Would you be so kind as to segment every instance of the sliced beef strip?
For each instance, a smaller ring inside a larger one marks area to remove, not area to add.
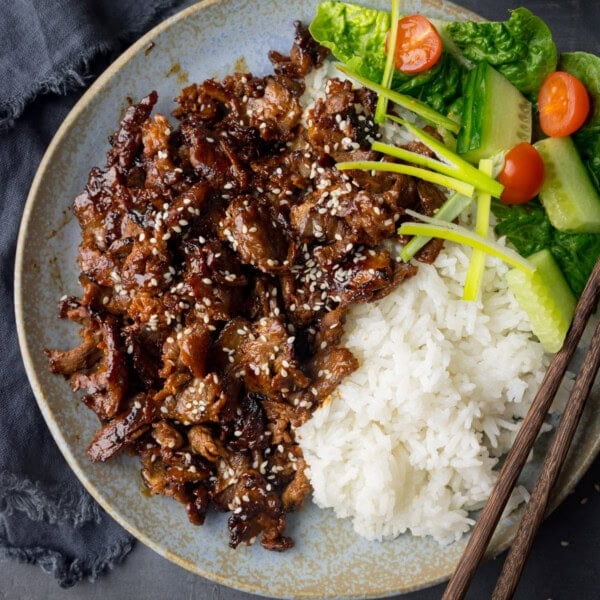
[[[123,347],[116,319],[111,315],[93,317],[99,333],[97,348],[102,351],[101,357],[89,371],[78,371],[72,374],[70,380],[73,391],[85,390],[87,394],[85,398],[86,403],[101,419],[114,417],[120,410],[128,388],[129,378],[125,349]]]
[[[221,230],[222,237],[229,241],[233,249],[239,256],[244,264],[251,265],[266,273],[275,273],[287,269],[293,254],[293,248],[287,232],[280,218],[267,203],[247,195],[235,198],[229,205]]]
[[[131,166],[141,147],[142,141],[142,127],[144,123],[149,117],[154,106],[158,99],[158,95],[155,90],[136,104],[131,106],[127,109],[124,117],[120,125],[120,129],[112,136],[111,141],[112,148],[107,155],[107,163],[109,167],[115,164],[124,169]]]
[[[246,389],[271,397],[285,396],[295,390],[305,388],[310,381],[301,371],[295,358],[293,344],[280,318],[261,318],[252,328],[248,335],[244,337],[235,354],[239,353],[239,363],[243,366],[244,374],[244,382]]]
[[[319,45],[312,37],[307,27],[297,20],[294,24],[295,28],[294,42],[288,57],[274,51],[269,52],[269,58],[273,64],[275,72],[284,74],[293,77],[304,77],[314,68],[320,67],[329,53],[327,49]]]
[[[141,393],[134,397],[129,408],[116,415],[97,432],[87,450],[87,455],[92,462],[104,462],[127,446],[131,445],[137,438],[148,430],[155,416],[154,405],[149,395]]]
[[[262,532],[261,544],[267,549],[281,551],[291,548],[293,544],[291,539],[282,535],[285,528],[285,512],[279,495],[275,492],[269,490],[269,482],[258,473],[250,471],[242,474],[235,486],[234,503],[235,507],[228,521],[230,532],[230,546],[234,548],[243,542],[250,543]]]

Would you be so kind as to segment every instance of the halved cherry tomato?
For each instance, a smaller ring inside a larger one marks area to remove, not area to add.
[[[539,91],[538,100],[540,119],[540,126],[545,134],[552,137],[561,137],[569,135],[578,130],[584,123],[590,111],[590,104],[589,95],[585,87],[579,79],[566,72],[558,71],[549,75],[544,81]]]
[[[428,69],[437,63],[442,53],[442,40],[434,25],[422,15],[415,14],[404,17],[398,21],[398,27],[397,40],[394,55],[395,66],[399,70],[409,74],[415,74]],[[386,53],[388,52],[386,39]]]
[[[506,153],[504,166],[497,179],[505,186],[500,200],[506,204],[521,204],[527,202],[537,195],[543,183],[545,175],[544,163],[538,151],[529,143],[521,142]]]

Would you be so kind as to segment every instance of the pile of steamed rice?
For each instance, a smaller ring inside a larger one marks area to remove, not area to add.
[[[461,297],[470,251],[448,243],[433,265],[420,264],[417,274],[379,302],[354,306],[348,313],[343,342],[357,357],[361,367],[341,383],[331,398],[297,433],[310,470],[309,477],[314,489],[313,500],[321,507],[332,507],[338,517],[351,517],[356,532],[370,539],[393,537],[408,531],[417,536],[431,536],[443,544],[459,538],[474,523],[468,513],[485,503],[495,480],[498,457],[507,452],[546,369],[549,359],[532,334],[529,320],[517,304],[503,277],[508,267],[496,260],[488,259],[480,302],[464,302]],[[511,500],[511,509],[527,498],[527,491],[518,487]]]
[[[332,508],[339,518],[350,518],[357,533],[369,539],[384,539],[408,532],[416,536],[430,536],[442,543],[453,542],[474,524],[469,512],[481,507],[489,495],[497,475],[498,460],[510,447],[546,370],[549,358],[531,331],[529,319],[516,302],[503,277],[509,267],[488,256],[479,302],[462,301],[463,286],[471,250],[448,242],[433,265],[420,264],[418,273],[380,301],[354,306],[349,310],[342,342],[359,360],[360,368],[341,383],[328,401],[296,432],[309,467],[308,474],[313,487],[313,499],[321,508]],[[306,112],[318,97],[323,97],[328,77],[343,77],[330,62],[308,76],[303,102]],[[381,130],[385,141],[401,145],[411,140],[403,129],[388,123]],[[516,488],[505,511],[509,512],[529,497],[525,488]],[[555,403],[558,408],[565,401],[567,386],[563,385]]]

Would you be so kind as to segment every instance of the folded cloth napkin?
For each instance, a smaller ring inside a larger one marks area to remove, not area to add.
[[[17,233],[25,200],[32,180],[43,153],[54,133],[88,82],[122,50],[180,3],[173,0],[19,0],[3,3],[0,25],[0,247],[0,305],[5,313],[0,320],[0,337],[4,342],[0,358],[0,556],[38,564],[56,577],[61,585],[67,587],[85,578],[94,578],[104,570],[123,559],[132,548],[133,539],[101,509],[82,487],[60,454],[41,416],[27,381],[18,346],[13,307],[13,273]]]

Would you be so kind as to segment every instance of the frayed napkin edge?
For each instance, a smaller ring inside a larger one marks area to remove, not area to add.
[[[30,90],[25,94],[0,103],[0,132],[5,131],[13,127],[18,119],[23,113],[28,104],[32,102],[39,96],[51,93],[59,95],[64,95],[86,86],[95,75],[91,72],[90,66],[93,59],[102,54],[109,54],[130,41],[138,38],[145,32],[148,23],[152,22],[159,13],[180,4],[178,0],[174,4],[166,0],[146,1],[148,18],[137,26],[123,31],[111,42],[101,43],[87,50],[76,60],[71,60],[64,64],[59,66],[45,78],[33,84]]]
[[[104,555],[95,557],[91,562],[85,562],[78,558],[73,559],[60,552],[40,547],[32,547],[18,548],[2,543],[5,541],[0,539],[0,557],[4,559],[14,559],[23,563],[39,565],[43,571],[54,576],[61,587],[66,588],[71,587],[84,579],[91,581],[96,580],[98,576],[122,562],[134,547],[133,537],[131,540],[117,543],[105,549]]]
[[[78,527],[90,522],[101,523],[100,507],[79,483],[65,486],[61,485],[56,489],[44,489],[41,484],[7,471],[0,471],[0,515],[7,517],[18,511],[22,512],[32,521],[43,521],[49,524],[63,524]]]
[[[44,490],[41,485],[28,479],[18,477],[12,473],[3,470],[0,474],[0,517],[9,517],[17,511],[23,512],[32,522],[41,522],[61,526],[68,525],[78,528],[91,522],[101,523],[100,507],[87,492],[78,484],[61,488],[58,492]],[[103,549],[103,554],[90,560],[74,558],[55,550],[39,546],[17,548],[8,543],[0,532],[0,558],[15,559],[25,563],[39,565],[45,572],[53,575],[58,580],[60,587],[71,587],[86,577],[92,581],[105,571],[120,563],[130,553],[134,546],[134,536]]]

